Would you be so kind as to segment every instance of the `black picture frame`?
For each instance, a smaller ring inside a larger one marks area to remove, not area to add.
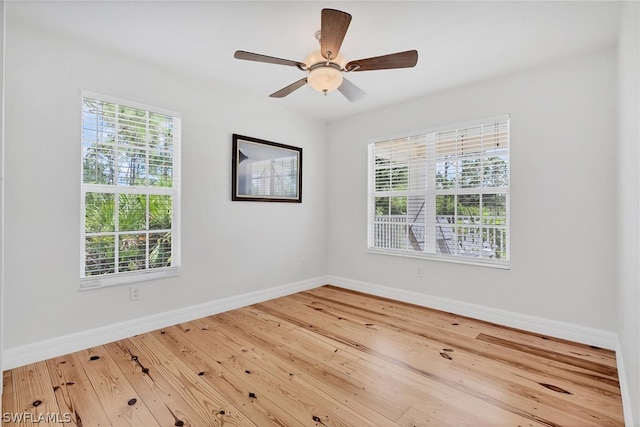
[[[232,201],[284,202],[291,203],[302,203],[302,148],[236,134],[232,134],[233,145],[232,162]]]

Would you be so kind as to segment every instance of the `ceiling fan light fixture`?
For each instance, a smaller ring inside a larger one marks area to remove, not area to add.
[[[316,91],[326,94],[335,90],[342,84],[343,78],[342,73],[338,66],[330,63],[329,65],[320,65],[312,68],[309,72],[307,79],[308,84]]]
[[[307,83],[315,90],[322,93],[327,93],[337,89],[341,84],[343,79],[342,70],[347,61],[343,57],[340,53],[329,61],[323,57],[320,51],[315,51],[306,56],[305,63],[309,65],[309,74],[307,78]]]

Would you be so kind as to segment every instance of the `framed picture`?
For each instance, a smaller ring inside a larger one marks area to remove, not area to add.
[[[232,177],[232,201],[253,201],[302,203],[302,148],[282,144],[245,136],[233,134]]]

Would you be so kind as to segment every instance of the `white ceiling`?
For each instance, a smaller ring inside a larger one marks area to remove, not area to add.
[[[164,66],[213,79],[240,92],[263,97],[303,77],[305,73],[293,67],[237,60],[232,57],[236,49],[299,61],[319,46],[313,34],[320,28],[320,10],[326,7],[349,12],[353,18],[341,49],[348,61],[412,49],[419,51],[418,65],[411,69],[372,71],[347,74],[349,80],[369,94],[362,100],[352,104],[336,91],[325,96],[305,86],[283,99],[269,99],[274,104],[282,105],[319,119],[328,121],[450,88],[475,82],[615,44],[619,25],[620,4],[616,2],[583,2],[411,1],[362,2],[358,1],[300,2],[140,1],[7,1],[7,20],[31,25],[77,38]]]

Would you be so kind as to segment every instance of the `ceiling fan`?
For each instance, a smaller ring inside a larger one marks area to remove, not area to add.
[[[235,52],[234,57],[240,59],[282,65],[295,66],[309,75],[271,94],[270,97],[283,98],[308,83],[314,89],[325,94],[337,89],[350,101],[355,102],[367,94],[344,77],[342,73],[415,67],[419,55],[416,50],[412,50],[363,59],[347,61],[339,52],[341,46],[352,18],[348,13],[332,9],[322,9],[321,16],[321,30],[315,33],[320,45],[320,50],[311,53],[301,62],[290,60],[239,50]]]

